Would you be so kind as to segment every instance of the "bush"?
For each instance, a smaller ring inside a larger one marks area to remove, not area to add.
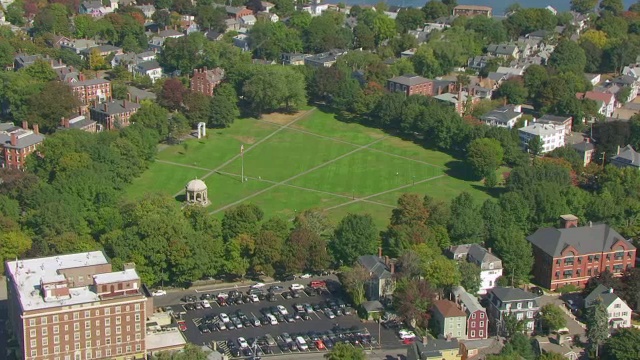
[[[568,284],[568,285],[563,286],[556,289],[556,293],[557,292],[561,294],[565,294],[577,292],[582,291],[580,290],[582,289],[577,286],[572,284]]]

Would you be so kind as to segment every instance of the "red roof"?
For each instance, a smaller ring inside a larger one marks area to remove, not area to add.
[[[594,91],[588,91],[585,93],[576,93],[576,97],[579,99],[585,99],[583,98],[590,99],[596,101],[601,101],[607,104],[611,103],[614,99],[614,95],[613,94]]]
[[[435,300],[433,306],[445,317],[466,317],[466,313],[461,310],[454,302],[446,300]]]

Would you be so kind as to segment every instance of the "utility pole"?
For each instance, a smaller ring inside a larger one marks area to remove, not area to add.
[[[606,152],[602,151],[604,152],[601,152],[602,158],[602,169],[604,169],[605,161],[605,156]]]

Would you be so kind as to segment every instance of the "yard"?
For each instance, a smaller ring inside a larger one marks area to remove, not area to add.
[[[292,218],[297,212],[312,208],[324,209],[332,220],[337,221],[348,213],[371,213],[380,229],[385,226],[398,197],[405,192],[427,194],[437,199],[448,200],[464,191],[470,192],[479,202],[490,197],[480,182],[467,181],[468,174],[463,162],[448,155],[390,135],[379,130],[336,120],[332,114],[316,109],[312,109],[292,116],[268,115],[261,119],[239,119],[228,129],[209,129],[207,138],[186,140],[183,144],[166,147],[159,152],[155,163],[127,189],[126,195],[133,197],[142,197],[149,192],[160,192],[182,200],[183,188],[188,181],[197,177],[207,183],[211,204],[208,209],[213,214],[220,217],[226,209],[242,203],[258,204],[268,216],[277,215]],[[240,154],[240,145],[244,145],[244,162]],[[241,181],[243,162],[245,181]]]

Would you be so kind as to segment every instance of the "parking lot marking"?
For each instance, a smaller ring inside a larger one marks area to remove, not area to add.
[[[317,316],[318,319],[321,319],[320,315],[316,312],[314,310],[313,314]]]

